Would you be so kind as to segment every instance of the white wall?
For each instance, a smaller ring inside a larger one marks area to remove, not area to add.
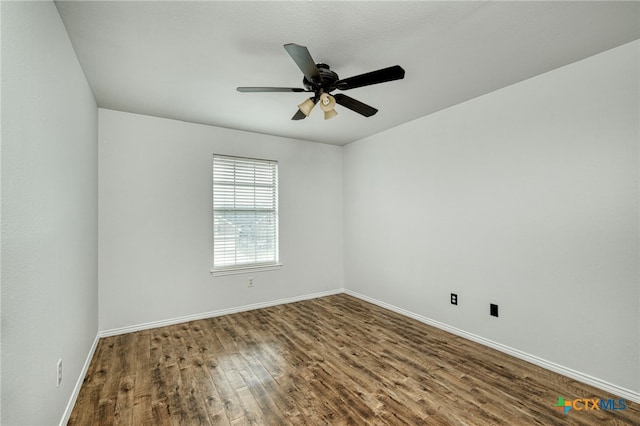
[[[60,421],[98,330],[97,223],[97,107],[53,2],[2,2],[2,223],[2,425],[52,425]],[[59,358],[63,358],[63,380],[60,388],[56,388],[56,365]]]
[[[639,42],[637,41],[345,146],[344,164],[345,195],[345,288],[350,290],[636,392],[640,391],[639,156]],[[499,303],[500,318],[489,317],[489,303]],[[460,296],[457,308],[448,302],[451,291]]]
[[[342,222],[342,150],[338,147],[101,109],[99,113],[99,200],[100,206],[99,235],[100,329],[104,331],[215,311],[339,289],[343,287]],[[212,278],[212,153],[279,160],[280,254],[282,270]],[[254,277],[255,288],[247,288],[249,275]]]

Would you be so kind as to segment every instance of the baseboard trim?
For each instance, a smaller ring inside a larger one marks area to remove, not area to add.
[[[100,331],[97,335],[101,338],[161,327],[178,324],[186,322],[226,315],[274,306],[306,300],[328,296],[343,293],[344,289],[340,288],[332,290],[270,301],[230,308],[207,312],[164,320],[157,321],[119,328]]]
[[[357,298],[437,328],[486,346],[541,367],[605,391],[617,396],[640,404],[640,393],[616,385],[544,359],[476,335],[429,318],[347,289],[343,292]]]
[[[99,335],[96,335],[88,354],[80,374],[77,380],[71,396],[63,414],[60,424],[60,426],[65,426],[68,422],[74,406],[78,397],[81,388],[88,370],[89,366],[97,348],[98,343],[100,338]]]

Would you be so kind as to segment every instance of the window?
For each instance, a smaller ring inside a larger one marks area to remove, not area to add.
[[[213,160],[213,268],[212,273],[226,273],[243,272],[249,269],[271,269],[279,266],[278,247],[278,163],[273,161],[214,155]]]

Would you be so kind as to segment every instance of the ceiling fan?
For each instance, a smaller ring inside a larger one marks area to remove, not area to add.
[[[322,63],[315,63],[306,47],[293,43],[283,45],[287,51],[304,75],[303,82],[304,88],[272,87],[237,87],[238,92],[310,92],[314,95],[298,106],[298,110],[291,120],[301,120],[308,116],[316,103],[320,102],[320,107],[324,112],[324,119],[329,119],[337,115],[334,108],[337,103],[368,118],[377,113],[377,109],[341,93],[333,95],[329,94],[334,90],[346,90],[396,80],[403,79],[405,72],[403,68],[397,65],[354,76],[341,80],[336,73],[330,69],[329,65]]]

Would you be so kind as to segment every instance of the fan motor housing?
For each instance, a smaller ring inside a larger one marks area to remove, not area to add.
[[[323,82],[317,84],[308,80],[305,76],[303,79],[303,84],[307,90],[315,92],[319,89],[327,93],[328,93],[336,89],[335,84],[339,79],[338,75],[330,69],[329,65],[322,63],[318,63],[316,66],[319,72]]]

